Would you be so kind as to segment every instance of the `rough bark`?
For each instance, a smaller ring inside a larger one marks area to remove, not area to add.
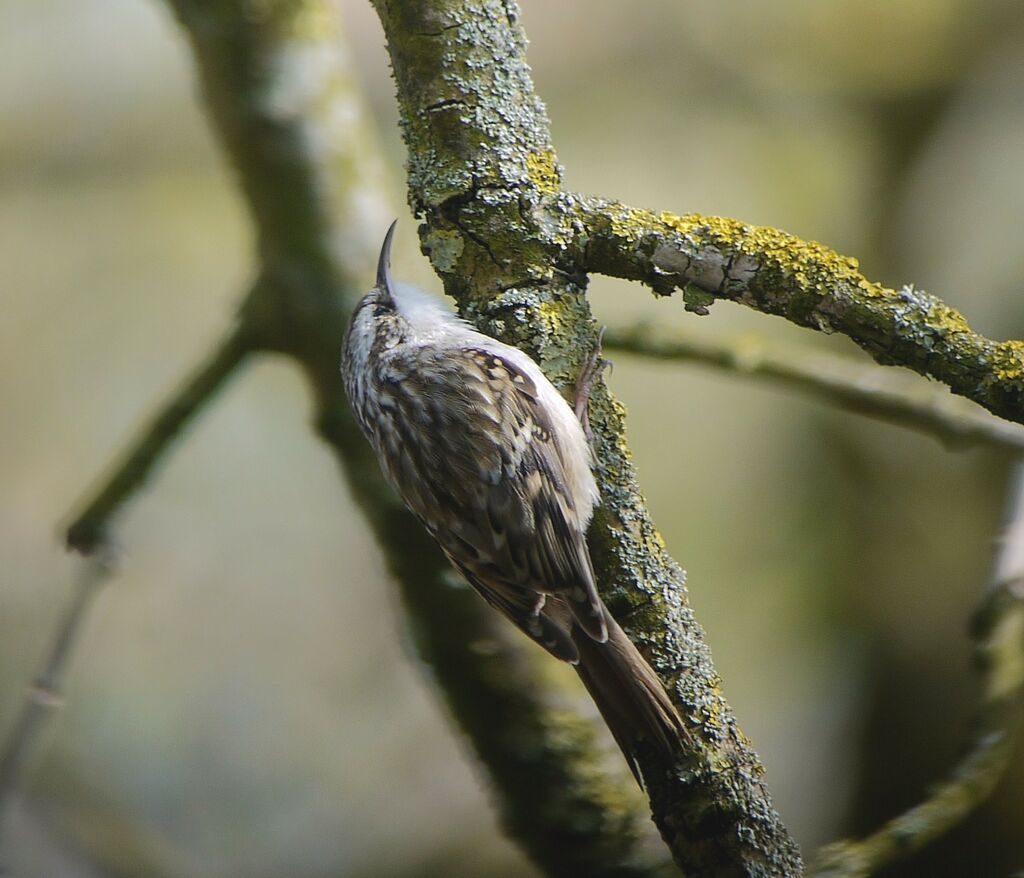
[[[410,202],[425,223],[421,228],[421,245],[464,314],[486,331],[531,353],[558,385],[569,386],[597,339],[585,294],[586,276],[579,249],[581,204],[561,193],[561,176],[543,107],[533,88],[515,3],[495,0],[400,3],[377,0],[395,75],[408,160]],[[641,755],[641,768],[657,825],[680,866],[693,875],[796,875],[801,871],[800,854],[773,807],[756,754],[740,730],[721,690],[704,636],[687,603],[683,572],[668,554],[640,495],[625,435],[624,412],[601,383],[592,397],[591,424],[595,432],[602,503],[591,528],[590,543],[603,596],[614,614],[660,676],[693,731],[688,744],[669,757],[655,750]]]

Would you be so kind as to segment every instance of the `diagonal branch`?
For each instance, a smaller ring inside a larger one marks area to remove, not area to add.
[[[179,439],[194,419],[238,370],[252,350],[248,335],[242,328],[238,328],[218,343],[207,359],[164,403],[130,443],[92,491],[66,530],[66,542],[69,547],[88,556],[108,544],[110,524],[119,508],[143,487],[149,476],[173,443]]]
[[[26,762],[53,708],[61,705],[60,687],[64,672],[70,661],[77,634],[85,620],[101,585],[111,577],[114,565],[110,543],[110,526],[117,511],[140,490],[169,449],[245,360],[251,350],[247,334],[238,328],[219,343],[211,354],[153,416],[97,485],[66,531],[67,546],[87,556],[79,569],[70,604],[53,635],[42,670],[29,689],[25,703],[0,751],[0,816],[18,787]]]
[[[962,315],[935,297],[908,285],[897,291],[869,281],[859,272],[857,260],[840,255],[819,243],[805,241],[772,228],[747,225],[733,219],[651,212],[608,201],[567,196],[585,230],[580,241],[588,271],[641,281],[663,296],[681,288],[687,309],[702,314],[717,299],[731,300],[816,330],[844,333],[883,365],[901,365],[944,382],[952,391],[1009,420],[1024,424],[1024,341],[993,341],[973,331]]]
[[[514,0],[421,0],[407,4],[374,0],[388,41],[408,156],[409,199],[423,220],[420,244],[464,314],[486,332],[530,352],[557,384],[570,387],[596,343],[596,329],[585,294],[586,276],[574,246],[581,228],[574,203],[561,193],[561,174],[543,105],[534,90]],[[599,381],[591,397],[590,420],[596,443],[602,503],[588,536],[603,599],[662,680],[693,733],[671,754],[653,751],[637,754],[657,826],[680,866],[690,875],[795,876],[802,871],[799,851],[772,805],[758,757],[741,731],[723,694],[701,627],[687,604],[683,572],[667,552],[641,497],[625,435],[624,410]]]
[[[1018,462],[1009,483],[1009,514],[994,567],[994,575],[975,620],[975,654],[981,673],[981,702],[977,710],[976,726],[967,755],[956,765],[946,780],[936,786],[924,801],[895,818],[873,834],[861,840],[836,843],[821,850],[813,874],[819,878],[861,878],[921,848],[954,827],[987,798],[1005,774],[1024,721],[1024,462]]]
[[[935,437],[951,448],[984,445],[1019,452],[1024,449],[1024,427],[991,416],[966,401],[952,396],[944,389],[869,365],[807,349],[788,348],[784,351],[772,350],[759,341],[745,340],[723,343],[684,335],[655,332],[648,324],[608,331],[605,337],[605,348],[660,359],[697,363],[747,377],[791,387],[822,401],[871,417],[908,427]]]
[[[602,770],[604,751],[595,744],[590,723],[568,707],[577,695],[545,677],[531,655],[509,640],[489,609],[465,588],[452,588],[450,569],[432,541],[384,484],[376,461],[349,413],[339,371],[340,347],[350,310],[371,277],[379,235],[386,225],[383,174],[355,84],[338,47],[341,26],[329,0],[270,0],[255,17],[241,0],[212,5],[202,0],[169,0],[191,41],[213,126],[237,171],[256,225],[263,280],[242,308],[242,317],[265,349],[283,352],[304,370],[315,396],[317,429],[335,453],[354,498],[363,511],[396,578],[418,646],[453,713],[491,774],[505,827],[548,873],[646,877],[660,870],[645,852],[646,837],[628,780]]]

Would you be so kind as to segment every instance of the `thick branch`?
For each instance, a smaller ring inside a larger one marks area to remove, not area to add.
[[[774,351],[757,341],[745,340],[723,343],[676,334],[668,335],[656,331],[646,324],[627,329],[609,330],[605,337],[605,348],[661,359],[691,362],[795,388],[825,402],[871,417],[908,427],[936,437],[948,446],[956,448],[981,444],[1019,452],[1024,449],[1024,427],[998,419],[951,395],[944,389],[869,365],[807,349],[787,348],[784,352]]]
[[[893,861],[909,855],[956,826],[987,797],[1004,776],[1024,721],[1024,464],[1019,462],[1010,481],[1009,514],[991,584],[975,620],[975,653],[981,672],[981,701],[977,710],[976,727],[967,755],[955,767],[948,778],[936,786],[924,801],[902,814],[865,839],[830,845],[820,853],[814,875],[820,878],[858,878],[872,874]]]
[[[515,3],[507,0],[423,0],[409,4],[374,0],[388,39],[408,153],[410,201],[426,222],[421,231],[422,247],[465,314],[487,332],[531,352],[557,384],[570,386],[597,338],[585,294],[586,276],[574,253],[578,219],[572,199],[560,196],[561,176],[543,107],[534,92]],[[673,757],[647,752],[640,759],[656,822],[677,861],[690,875],[799,875],[800,858],[761,781],[762,767],[726,703],[701,630],[687,604],[682,571],[668,555],[640,496],[626,440],[623,409],[599,382],[591,399],[591,422],[597,442],[602,503],[589,537],[602,593],[611,610],[659,674],[694,733]]]
[[[947,384],[954,393],[967,397],[1007,420],[1024,423],[1024,342],[994,341],[974,332],[960,313],[933,296],[909,286],[894,291],[864,279],[854,258],[844,257],[816,242],[808,242],[769,227],[749,226],[733,219],[692,215],[657,214],[613,202],[566,197],[575,208],[585,230],[581,238],[587,270],[644,282],[661,295],[681,288],[687,309],[704,314],[715,299],[731,300],[817,330],[844,333],[884,365],[902,365]]]

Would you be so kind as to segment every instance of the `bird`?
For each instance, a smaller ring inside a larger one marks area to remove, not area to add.
[[[589,383],[585,379],[575,411],[528,354],[478,331],[435,296],[392,279],[389,260],[397,220],[388,228],[378,259],[376,283],[354,306],[343,346],[340,371],[358,427],[373,446],[385,478],[434,539],[451,564],[486,602],[554,657],[575,667],[641,786],[638,754],[643,747],[657,747],[671,756],[687,729],[654,671],[609,612],[599,594],[585,534],[601,497],[592,471],[593,450],[585,428]],[[591,382],[600,367],[587,371]]]

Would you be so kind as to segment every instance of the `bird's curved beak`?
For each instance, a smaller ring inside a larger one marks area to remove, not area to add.
[[[392,280],[390,270],[390,260],[392,241],[398,220],[396,218],[389,227],[383,242],[378,261],[376,281],[376,288],[382,293],[386,295],[388,299],[392,299]]]

